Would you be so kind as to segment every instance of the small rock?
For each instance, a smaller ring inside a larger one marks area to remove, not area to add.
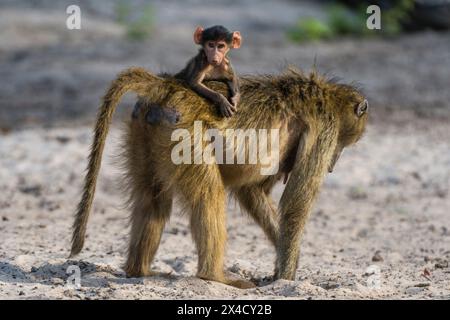
[[[179,273],[180,272],[182,272],[185,268],[185,264],[182,260],[178,259],[176,259],[170,264],[175,271]]]
[[[361,200],[369,198],[367,193],[363,188],[359,187],[351,187],[348,192],[348,196],[350,199],[357,200]]]
[[[73,292],[70,290],[64,290],[63,293],[66,297],[73,297]]]
[[[413,286],[415,287],[410,287],[405,290],[406,294],[410,295],[414,295],[419,293],[423,291],[425,289],[422,287],[417,287]]]
[[[383,257],[381,255],[381,251],[376,251],[373,257],[372,256],[372,261],[375,262],[380,262],[384,261]]]
[[[33,185],[35,186],[27,186],[19,187],[19,189],[22,193],[26,194],[30,194],[35,196],[38,197],[41,195],[42,191],[42,186],[38,185]]]
[[[60,208],[60,205],[52,201],[44,199],[42,199],[39,203],[39,207],[44,209],[48,209],[49,211],[53,211]]]
[[[377,184],[382,185],[398,185],[402,182],[397,172],[396,168],[392,167],[382,167],[380,168],[379,168],[378,172],[375,176],[375,180]]]
[[[438,196],[440,198],[446,198],[447,194],[447,190],[444,190],[440,189],[435,191],[437,197]]]
[[[330,290],[339,288],[340,286],[340,284],[334,281],[327,281],[319,284],[320,287],[326,290]]]
[[[64,136],[58,136],[57,135],[56,140],[62,144],[64,144],[70,141],[71,139],[70,137]]]
[[[412,176],[417,180],[420,181],[422,180],[420,174],[417,172],[412,172]]]
[[[447,260],[437,259],[437,261],[435,265],[435,268],[443,269],[448,267],[448,262]]]
[[[414,287],[422,288],[425,287],[429,287],[430,285],[430,283],[417,283],[419,284],[415,284]]]
[[[363,238],[367,237],[368,233],[368,230],[366,229],[362,229],[357,233],[357,237],[362,238]]]
[[[390,176],[391,177],[387,177],[386,182],[387,184],[392,185],[397,185],[401,183],[401,181],[398,177]]]
[[[19,296],[22,296],[26,294],[22,291],[20,291],[19,294]]]
[[[6,216],[2,216],[2,221],[9,221],[9,220]]]
[[[173,227],[173,228],[167,230],[167,234],[168,233],[176,235],[179,233],[179,229],[177,227]]]

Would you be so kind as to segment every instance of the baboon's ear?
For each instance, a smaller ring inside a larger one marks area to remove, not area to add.
[[[232,43],[231,47],[234,49],[236,49],[240,47],[241,45],[242,39],[241,35],[239,31],[235,31],[234,30],[232,39]]]
[[[368,102],[365,98],[363,101],[356,106],[355,110],[355,114],[359,117],[360,117],[365,113],[367,112],[369,105],[368,106]]]
[[[197,26],[196,30],[195,31],[193,36],[194,40],[195,43],[197,44],[201,44],[202,42],[202,34],[204,30],[201,26]]]

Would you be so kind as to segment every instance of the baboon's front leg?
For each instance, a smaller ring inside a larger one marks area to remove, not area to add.
[[[333,126],[326,131],[322,132],[317,136],[310,135],[302,137],[296,157],[296,162],[280,201],[280,233],[279,242],[277,245],[277,255],[276,278],[280,279],[294,280],[298,262],[300,241],[302,235],[313,204],[324,176],[326,172],[336,145],[336,135],[333,130]]]
[[[244,186],[235,191],[235,194],[240,204],[258,224],[261,227],[268,238],[275,247],[277,243],[279,235],[278,229],[278,221],[277,210],[270,196],[266,193],[261,185],[255,185],[253,186]]]
[[[124,268],[128,277],[138,277],[151,275],[150,266],[153,259],[159,246],[162,233],[166,222],[170,215],[172,204],[172,197],[171,193],[167,191],[163,191],[159,188],[154,188],[149,193],[133,195],[133,209],[131,217],[131,224],[130,243],[128,253],[128,258]]]

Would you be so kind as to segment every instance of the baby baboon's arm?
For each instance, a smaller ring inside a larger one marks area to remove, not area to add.
[[[230,67],[231,80],[227,80],[227,84],[230,94],[230,98],[232,105],[236,108],[240,100],[240,95],[239,80],[230,63],[229,67]]]
[[[227,117],[231,117],[236,110],[235,106],[229,103],[227,99],[221,94],[217,92],[210,89],[203,84],[203,81],[205,76],[205,72],[200,72],[192,78],[189,82],[190,87],[197,93],[202,96],[208,99],[214,103],[219,106],[221,115]]]

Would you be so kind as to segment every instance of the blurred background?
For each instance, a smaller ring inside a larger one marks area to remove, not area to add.
[[[340,77],[349,82],[356,81],[364,87],[375,113],[381,110],[412,110],[420,116],[448,116],[450,100],[449,80],[450,66],[450,1],[434,0],[318,1],[283,0],[279,1],[258,0],[236,1],[155,1],[133,0],[100,1],[0,0],[0,75],[2,82],[0,89],[0,126],[4,132],[14,128],[91,122],[99,101],[109,82],[121,69],[134,65],[143,66],[154,72],[180,70],[197,49],[191,38],[196,25],[208,26],[222,24],[233,30],[240,30],[244,38],[244,43],[240,50],[230,53],[238,73],[255,73],[278,72],[289,63],[309,71],[316,60],[319,71]],[[370,30],[365,27],[367,3],[379,4],[382,15],[382,30]],[[66,29],[67,8],[71,3],[81,7],[81,30]],[[125,103],[121,109],[127,110],[129,103]]]

